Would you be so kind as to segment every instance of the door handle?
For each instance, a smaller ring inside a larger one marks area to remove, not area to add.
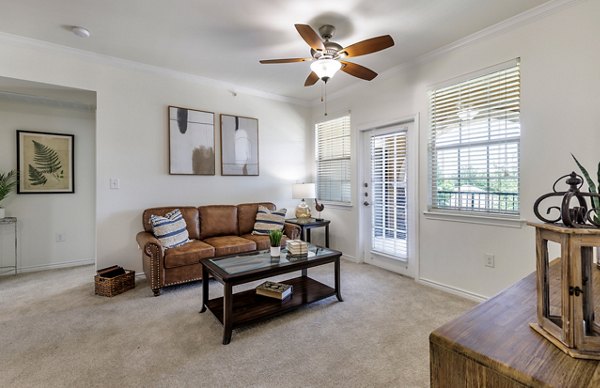
[[[368,206],[371,204],[367,201],[364,201],[363,204],[364,206]]]

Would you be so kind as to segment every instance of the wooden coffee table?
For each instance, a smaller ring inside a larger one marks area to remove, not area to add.
[[[228,344],[231,339],[232,330],[238,327],[273,317],[292,310],[304,305],[335,295],[339,302],[343,301],[340,288],[340,260],[341,252],[326,248],[310,246],[308,257],[288,257],[284,249],[280,258],[271,258],[269,251],[259,251],[247,254],[228,257],[202,260],[202,283],[203,297],[201,313],[209,309],[224,326],[223,344]],[[285,280],[280,282],[292,285],[293,289],[292,296],[283,301],[258,295],[253,289],[237,293],[232,292],[233,286],[295,271],[301,271],[301,276]],[[322,265],[334,262],[334,288],[308,277],[306,269]],[[224,285],[224,297],[209,299],[209,275]]]

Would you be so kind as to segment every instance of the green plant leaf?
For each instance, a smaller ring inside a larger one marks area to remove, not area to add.
[[[16,170],[12,170],[7,173],[0,173],[0,201],[2,201],[14,188],[16,186],[17,180],[16,181],[17,174]]]
[[[597,177],[599,185],[600,185],[600,161],[598,164],[597,173]]]
[[[592,206],[596,209],[597,209],[596,214],[594,217],[595,222],[600,222],[600,213],[599,215],[600,209],[600,199],[596,198],[592,198]],[[598,164],[597,173],[597,177],[599,186],[600,188],[600,161]]]
[[[596,186],[594,182],[591,178],[587,170],[581,164],[573,154],[571,154],[576,163],[580,169],[585,179],[588,184],[590,193],[591,192],[596,193]]]
[[[36,186],[39,185],[43,185],[47,182],[47,178],[45,177],[43,173],[42,173],[30,164],[28,166],[28,173],[29,179],[32,185]]]
[[[271,230],[269,234],[270,241],[270,245],[274,247],[280,246],[280,244],[283,234],[283,232],[279,230]]]
[[[38,171],[42,173],[47,173],[54,174],[62,168],[59,156],[57,152],[50,147],[36,141],[32,140],[34,144],[34,162]]]
[[[597,189],[595,184],[588,172],[581,164],[573,154],[571,154],[577,165],[581,171],[589,187],[589,192],[592,193],[597,193]],[[596,198],[592,198],[592,206],[595,208],[600,208],[600,201]],[[597,173],[600,183],[600,162],[598,168],[598,173]]]

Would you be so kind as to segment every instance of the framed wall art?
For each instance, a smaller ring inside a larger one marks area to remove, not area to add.
[[[21,194],[38,193],[74,193],[74,134],[63,134],[17,130],[17,167],[19,174],[17,188],[17,193]]]
[[[214,113],[191,109],[172,106],[168,106],[169,126],[169,173],[173,175],[215,175],[215,140]]]
[[[258,119],[252,118],[222,114],[220,115],[221,133],[221,171],[222,175],[239,176],[259,176],[258,127]]]

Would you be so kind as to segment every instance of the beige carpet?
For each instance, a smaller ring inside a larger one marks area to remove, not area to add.
[[[168,289],[155,299],[144,278],[138,278],[135,289],[112,298],[94,296],[94,268],[90,266],[0,277],[0,386],[7,387],[151,387],[184,386],[217,387],[425,387],[429,385],[428,335],[432,330],[470,308],[475,303],[417,284],[412,280],[375,267],[342,261],[342,294],[345,301],[340,303],[332,297],[271,320],[234,331],[230,345],[222,346],[222,326],[210,312],[199,314],[202,286],[198,283]],[[333,285],[333,267],[329,265],[309,270],[310,276]],[[222,295],[222,286],[211,280],[211,296]]]

